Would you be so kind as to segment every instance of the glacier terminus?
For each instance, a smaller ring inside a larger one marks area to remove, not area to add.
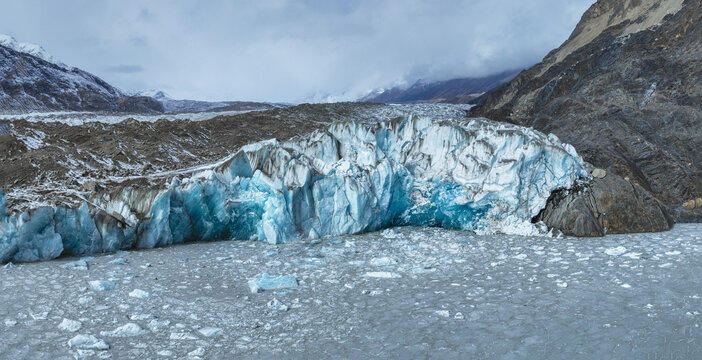
[[[161,174],[169,184],[162,188],[138,189],[127,186],[115,194],[86,199],[80,207],[45,206],[9,215],[4,212],[5,197],[1,196],[0,260],[4,262],[50,259],[65,254],[86,254],[134,248],[150,248],[192,241],[207,241],[223,239],[249,239],[277,243],[335,235],[354,234],[402,225],[431,226],[469,230],[482,234],[496,233],[534,235],[545,230],[530,221],[541,211],[553,190],[571,188],[578,180],[589,178],[585,164],[572,147],[554,137],[528,128],[480,119],[456,119],[409,115],[389,121],[375,122],[336,122],[321,130],[282,142],[273,139],[250,144],[219,162],[187,171]]]

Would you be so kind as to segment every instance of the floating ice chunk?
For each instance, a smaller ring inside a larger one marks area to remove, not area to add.
[[[30,313],[30,316],[35,320],[46,320],[48,316],[49,311],[40,311],[42,312],[33,313],[35,312]]]
[[[388,266],[396,264],[397,262],[393,259],[389,257],[377,257],[379,258],[374,258],[369,261],[370,265],[375,266]]]
[[[631,285],[627,283],[624,283],[620,285],[623,288],[627,288],[625,289],[631,288]]]
[[[153,331],[158,331],[162,330],[166,328],[172,323],[168,320],[161,320],[153,319],[146,325]]]
[[[181,333],[170,333],[169,339],[174,340],[197,340],[198,338],[192,334],[190,333],[185,332]]]
[[[78,321],[68,319],[64,318],[60,324],[58,326],[59,329],[66,331],[73,332],[77,332],[82,327],[82,323]]]
[[[3,268],[8,269],[14,268],[16,266],[11,262],[9,262],[3,266]]]
[[[433,272],[437,271],[435,270],[437,269],[430,266],[425,266],[423,267],[419,267],[411,269],[410,272],[413,274],[425,274]]]
[[[202,357],[205,355],[205,351],[203,347],[199,347],[194,350],[188,353],[188,356],[193,357]]]
[[[612,256],[619,256],[627,252],[627,249],[623,246],[616,246],[618,247],[609,248],[604,251],[605,253],[606,254]]]
[[[114,290],[116,286],[114,282],[103,280],[94,280],[89,282],[89,284],[90,288],[94,291],[102,292],[103,291],[109,291]]]
[[[674,251],[669,251],[665,252],[665,255],[672,256],[676,256],[681,254],[681,252],[676,250]]]
[[[436,310],[435,313],[440,316],[443,317],[447,318],[450,317],[450,314],[448,310]]]
[[[116,258],[110,261],[109,263],[113,265],[124,265],[128,263],[127,259],[120,257],[118,258]]]
[[[140,321],[151,320],[156,318],[154,315],[150,314],[139,313],[135,313],[128,316],[129,319],[135,321]]]
[[[161,350],[156,353],[160,356],[169,357],[173,355],[173,352],[169,350]]]
[[[568,287],[568,283],[564,281],[557,281],[556,284],[557,286],[562,288],[566,288]]]
[[[78,298],[78,303],[81,305],[85,305],[90,303],[95,299],[92,297],[88,296],[86,297],[82,297]]]
[[[111,331],[103,331],[100,333],[102,336],[115,337],[129,337],[142,335],[148,332],[141,328],[138,324],[134,323],[128,323],[115,329]]]
[[[274,290],[288,288],[294,288],[298,286],[297,280],[295,276],[291,275],[272,276],[266,273],[264,273],[259,277],[249,280],[248,283],[251,293],[257,293],[263,291],[270,290]]]
[[[150,297],[150,293],[140,289],[135,289],[129,293],[129,296],[132,297],[136,298],[143,299]]]
[[[400,237],[400,235],[398,231],[392,228],[390,228],[383,230],[381,233],[382,236],[388,239],[392,239]]]
[[[88,264],[86,261],[82,260],[77,260],[77,261],[66,263],[61,265],[61,268],[68,270],[88,270]]]
[[[277,298],[273,298],[272,300],[267,303],[267,306],[270,310],[278,312],[285,312],[289,309],[288,306],[280,302]]]
[[[12,319],[7,319],[4,321],[4,325],[7,327],[15,326],[18,322],[16,320]]]
[[[393,272],[381,271],[377,272],[367,272],[363,275],[364,277],[377,278],[384,278],[388,279],[401,278],[401,275]]]
[[[199,333],[206,337],[213,337],[221,334],[222,333],[222,329],[214,327],[206,327],[198,330]]]
[[[103,340],[96,337],[92,335],[87,335],[81,334],[77,335],[68,341],[68,345],[71,349],[88,350],[106,350],[110,348],[109,344]]]

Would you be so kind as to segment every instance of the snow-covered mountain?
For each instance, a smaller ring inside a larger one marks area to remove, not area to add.
[[[9,35],[4,34],[0,34],[0,45],[10,48],[16,51],[28,54],[42,59],[46,61],[67,69],[69,69],[66,65],[59,61],[51,55],[46,52],[42,47],[36,44],[29,43],[23,42],[19,42],[13,37]]]
[[[515,77],[519,72],[519,70],[512,70],[488,76],[476,78],[458,78],[444,81],[428,82],[420,80],[409,86],[398,86],[387,89],[379,89],[360,99],[362,101],[384,103],[472,103],[475,99],[509,81]]]
[[[67,66],[46,53],[40,46],[18,42],[11,36],[0,35],[0,112],[9,113],[18,113],[32,111],[94,111],[154,113],[163,111],[163,106],[152,98],[128,96],[96,76],[77,68]]]

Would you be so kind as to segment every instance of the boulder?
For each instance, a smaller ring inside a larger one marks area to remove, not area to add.
[[[606,172],[604,169],[596,168],[592,171],[592,176],[595,178],[600,179],[605,177],[606,176]]]
[[[610,173],[606,177],[599,178],[595,177],[588,183],[582,184],[572,190],[561,190],[554,192],[549,199],[545,208],[534,220],[543,222],[550,228],[558,229],[567,235],[576,236],[602,236],[606,234],[652,232],[669,230],[673,226],[673,222],[663,205],[639,185],[627,181],[617,175]]]

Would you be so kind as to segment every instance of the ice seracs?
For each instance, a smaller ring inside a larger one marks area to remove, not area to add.
[[[191,241],[222,239],[256,239],[273,243],[378,230],[397,225],[433,226],[470,230],[480,233],[537,234],[540,230],[530,221],[545,205],[552,191],[570,187],[580,178],[589,177],[581,159],[570,145],[562,143],[555,137],[526,128],[479,119],[465,120],[437,120],[426,117],[409,116],[392,121],[376,123],[343,122],[332,124],[328,129],[282,142],[271,140],[247,145],[224,161],[197,171],[176,174],[182,179],[165,188],[141,190],[127,188],[109,199],[97,198],[77,209],[44,207],[20,214],[15,214],[4,220],[0,234],[0,261],[24,261],[53,258],[61,254],[77,254],[133,248],[147,248]]]

